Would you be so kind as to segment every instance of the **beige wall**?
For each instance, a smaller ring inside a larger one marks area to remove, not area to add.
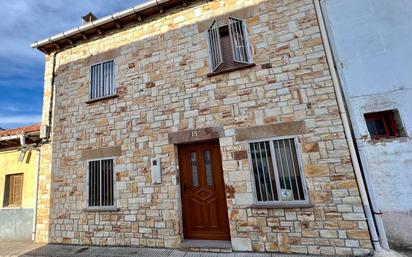
[[[20,152],[16,150],[10,151],[0,151],[0,202],[2,208],[3,206],[5,185],[5,181],[6,175],[12,174],[23,173],[23,183],[22,204],[21,208],[34,208],[35,182],[35,178],[37,169],[38,153],[35,151],[31,151],[30,158],[28,153],[23,162],[19,162],[18,160]]]
[[[51,158],[52,176],[47,175],[48,161],[44,161],[44,182],[51,178],[52,188],[44,188],[44,198],[51,194],[50,229],[49,240],[54,243],[110,245],[132,245],[166,247],[178,247],[182,239],[178,166],[176,147],[168,141],[169,133],[208,127],[223,127],[224,135],[220,140],[233,250],[305,253],[332,255],[360,255],[370,253],[371,245],[368,230],[351,163],[312,1],[217,0],[212,2],[199,1],[183,9],[179,9],[111,34],[84,43],[57,54],[55,104],[53,112],[52,148],[46,155]],[[275,124],[292,121],[303,122],[305,127],[298,135],[311,203],[311,207],[286,209],[276,208],[256,208],[253,204],[251,172],[247,159],[235,160],[236,152],[247,151],[247,142],[236,138],[236,129],[248,127]],[[246,19],[255,67],[209,78],[207,41],[203,31],[213,20],[233,12],[235,17]],[[86,162],[81,158],[84,151],[120,145],[122,154],[115,158],[117,212],[88,212],[84,210],[87,194]],[[115,60],[118,97],[93,103],[86,103],[88,99],[90,64],[111,59]],[[163,169],[162,185],[152,186],[149,168],[149,158],[160,155]],[[47,122],[52,57],[48,56],[46,62],[45,98],[43,125]]]

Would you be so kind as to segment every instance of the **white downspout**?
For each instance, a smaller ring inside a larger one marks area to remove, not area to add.
[[[327,61],[328,62],[335,91],[336,96],[340,114],[342,121],[353,165],[356,179],[359,188],[360,194],[367,220],[368,225],[370,229],[371,238],[375,251],[382,251],[379,238],[376,227],[374,222],[370,204],[359,163],[359,162],[352,136],[350,125],[344,102],[339,80],[336,69],[334,65],[333,55],[329,41],[325,24],[322,11],[320,4],[320,0],[314,0],[315,7],[321,35],[325,49]]]
[[[32,241],[35,241],[36,236],[37,222],[37,216],[38,198],[39,180],[40,162],[41,157],[41,153],[40,149],[35,148],[38,154],[37,163],[37,168],[35,178],[35,198],[34,203],[33,218],[32,237]]]
[[[389,250],[389,245],[385,230],[383,221],[382,217],[382,213],[381,209],[378,204],[375,196],[376,196],[371,180],[369,173],[369,168],[367,164],[368,164],[366,160],[365,149],[364,143],[359,140],[357,141],[359,156],[361,161],[364,174],[364,177],[365,181],[369,194],[371,205],[375,220],[382,246],[384,249]]]
[[[24,152],[28,149],[30,150],[34,150],[38,152],[37,165],[37,167],[35,177],[35,191],[34,198],[35,196],[34,203],[33,215],[32,234],[32,241],[35,241],[36,231],[37,208],[38,202],[38,190],[39,186],[38,184],[39,178],[40,162],[40,158],[41,152],[39,148],[29,145],[26,144],[25,136],[26,135],[23,134],[19,135],[20,141],[21,147],[22,145]]]

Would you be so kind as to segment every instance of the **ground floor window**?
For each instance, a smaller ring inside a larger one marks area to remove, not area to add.
[[[5,184],[5,189],[4,193],[3,206],[6,207],[20,207],[22,202],[23,184],[23,175],[24,174],[20,173],[18,174],[14,174],[6,175]]]
[[[297,138],[283,138],[281,139],[272,139],[250,142],[249,144],[250,162],[253,172],[255,191],[255,195],[257,203],[268,204],[302,203],[306,203],[308,198],[304,180],[300,157],[297,150]]]
[[[114,206],[114,194],[113,171],[113,159],[104,159],[102,160],[97,160],[89,161],[88,166],[88,203],[89,207]]]

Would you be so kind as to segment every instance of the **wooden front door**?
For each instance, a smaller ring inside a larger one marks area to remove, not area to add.
[[[185,239],[225,240],[230,239],[226,200],[221,161],[220,147],[218,141],[205,142],[183,145],[179,146],[179,157],[180,177],[183,215],[184,235]]]

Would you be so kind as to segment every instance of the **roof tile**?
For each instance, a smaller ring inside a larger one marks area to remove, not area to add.
[[[39,132],[40,130],[40,124],[33,124],[33,125],[16,128],[0,131],[0,137],[5,136],[9,136],[22,134],[26,133]]]

